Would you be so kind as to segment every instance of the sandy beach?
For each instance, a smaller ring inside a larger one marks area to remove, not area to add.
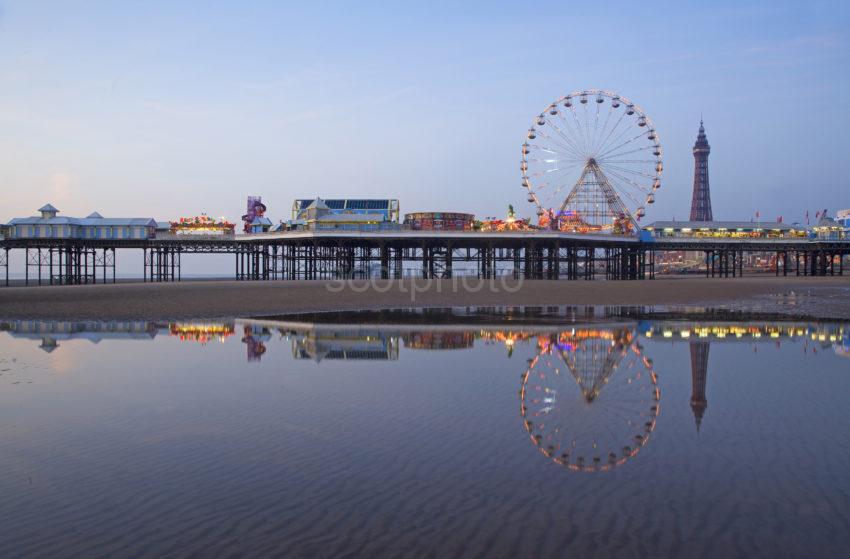
[[[762,278],[714,279],[696,278],[643,281],[525,281],[520,283],[510,280],[390,280],[355,281],[344,284],[334,281],[281,281],[259,282],[207,281],[149,284],[144,283],[45,287],[13,287],[0,289],[0,319],[106,320],[137,319],[155,320],[224,317],[254,317],[316,311],[458,306],[639,305],[682,307],[709,307],[802,317],[850,320],[850,277],[812,278]]]

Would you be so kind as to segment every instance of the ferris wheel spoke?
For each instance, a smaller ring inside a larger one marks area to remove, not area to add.
[[[564,183],[552,192],[549,200],[552,201],[556,200],[555,197],[559,195],[564,188],[564,187],[569,186],[565,183]]]
[[[609,180],[611,186],[624,195],[629,197],[632,202],[639,205],[639,201],[632,194],[635,189],[643,193],[643,187],[638,183],[624,176],[609,170],[609,174],[616,180]],[[625,183],[626,186],[620,183]]]
[[[655,148],[655,145],[650,145],[620,152],[614,153],[609,154],[604,157],[597,158],[598,161],[604,161],[610,158],[619,157],[626,155],[629,155],[633,153],[638,153],[642,151],[650,150]]]
[[[602,166],[603,170],[606,169],[615,169],[619,171],[651,179],[653,179],[657,176],[654,174],[648,173],[644,171],[635,170],[607,163],[606,165]]]
[[[559,135],[567,144],[574,148],[573,150],[575,154],[579,157],[584,157],[580,149],[569,136],[564,133],[554,122],[551,122],[550,125]]]
[[[602,415],[606,415],[613,416],[616,420],[623,421],[627,423],[633,418],[633,411],[627,408],[615,409],[608,403],[602,413]],[[603,423],[609,431],[609,435],[613,434],[613,431],[610,426],[610,422],[606,421],[601,423]]]
[[[587,154],[589,149],[586,138],[584,134],[583,129],[576,113],[574,106],[570,106],[569,109],[572,115],[576,128],[578,137],[582,138],[582,143],[584,147],[584,153]]]
[[[623,121],[626,115],[625,112],[620,112],[619,117],[611,129],[605,137],[601,140],[599,145],[596,151],[599,152],[604,150],[609,141],[620,125]],[[628,127],[623,130],[627,131]],[[621,136],[623,133],[621,131]]]
[[[599,120],[599,113],[600,103],[597,102],[595,109],[594,129],[591,146],[593,150],[596,144],[598,128]]]
[[[634,188],[644,194],[648,194],[649,192],[645,190],[643,186],[636,182],[613,171],[609,171],[610,174],[620,181],[627,184],[630,188],[626,188],[616,181],[612,181],[612,185],[617,191],[626,196],[636,205],[640,206],[642,202],[635,198],[632,193]]]
[[[623,398],[615,400],[607,399],[606,400],[607,405],[611,407],[611,409],[620,409],[618,410],[628,409],[628,406],[647,404],[645,405],[648,409],[654,401],[646,398],[622,399]],[[639,411],[638,413],[643,413]]]
[[[640,404],[645,403],[651,405],[651,402],[654,402],[654,400],[648,397],[643,398],[621,398],[613,399],[612,402],[620,402],[616,405],[635,404]]]
[[[533,158],[525,160],[529,163],[543,164],[546,165],[554,163],[563,162],[572,162],[584,164],[584,159],[568,158],[559,158],[549,159]]]
[[[609,150],[611,146],[615,146],[634,129],[628,125],[628,120],[622,119],[627,123],[619,132],[616,136],[612,135],[611,137],[607,138],[601,147],[595,152],[599,155]],[[622,113],[621,118],[626,117],[625,113]]]
[[[551,169],[532,172],[529,176],[537,180],[554,180],[558,177],[558,180],[566,180],[566,182],[570,182],[571,175],[575,175],[575,169],[563,168],[559,168],[555,169]],[[538,190],[541,185],[537,185]]]
[[[600,140],[594,147],[594,151],[598,151],[598,148],[601,147],[601,141],[605,136],[605,132],[609,123],[612,112],[613,113],[614,109],[613,105],[609,103],[608,106],[608,112],[606,113],[606,117],[601,131],[599,136]]]
[[[570,111],[572,118],[570,128],[577,141],[581,143],[584,157],[588,157],[590,153],[590,145],[585,131],[580,118],[575,110],[574,106],[570,106]],[[570,122],[565,118],[564,117],[565,122]]]
[[[620,148],[625,146],[638,139],[646,135],[649,131],[642,131],[641,133],[618,145],[613,148],[611,148],[605,152],[600,154],[599,157],[604,157],[615,151]]]
[[[550,119],[552,128],[558,132],[559,136],[573,148],[578,157],[585,157],[584,147],[581,143],[581,139],[573,133],[568,121],[564,118],[562,112],[558,111],[559,112]]]
[[[653,159],[646,160],[646,159],[642,160],[638,160],[634,159],[630,160],[611,160],[605,159],[602,166],[613,164],[637,164],[656,163],[657,160]]]
[[[568,160],[583,161],[586,159],[581,156],[577,156],[573,153],[568,154],[564,151],[558,150],[553,149],[549,147],[541,146],[537,144],[530,144],[529,147],[535,150],[543,152],[555,156],[564,155],[563,160]],[[539,161],[542,159],[538,158],[529,158],[527,157],[526,161],[531,161],[535,159]],[[574,157],[566,157],[566,155],[570,155],[570,154]]]
[[[582,162],[574,163],[565,166],[552,169],[546,169],[545,171],[546,173],[574,171],[577,167],[585,165],[583,161]]]
[[[556,188],[560,189],[564,185],[569,183],[569,181],[565,181],[561,179],[555,175],[549,176],[545,176],[541,175],[540,178],[542,182],[536,186],[536,192],[541,193],[545,193],[550,196],[551,194],[548,189],[551,187],[552,189]],[[553,187],[553,183],[555,184]]]
[[[565,150],[560,153],[569,152],[577,157],[581,157],[581,154],[577,152],[570,146],[561,142],[561,141],[545,132],[539,130],[537,134],[548,140],[553,144],[559,147],[563,150]]]
[[[528,156],[524,159],[528,162],[536,161],[537,162],[547,162],[555,160],[564,161],[562,160],[579,161],[586,161],[586,158],[570,153],[564,153],[566,152],[550,149],[536,149],[533,151],[538,151],[543,153],[533,153],[531,149]]]

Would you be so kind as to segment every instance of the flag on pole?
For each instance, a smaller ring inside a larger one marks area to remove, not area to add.
[[[809,216],[809,212],[810,211],[806,210],[806,211],[805,217],[806,221],[807,226],[810,222]]]

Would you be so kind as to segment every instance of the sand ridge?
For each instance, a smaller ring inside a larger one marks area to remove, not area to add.
[[[99,285],[0,288],[0,318],[10,319],[105,320],[140,319],[151,320],[188,318],[265,316],[295,312],[453,306],[633,305],[694,305],[753,308],[793,299],[800,293],[806,293],[811,301],[823,299],[813,315],[825,318],[850,318],[850,277],[804,278],[755,277],[719,279],[696,278],[614,281],[479,280],[474,278],[443,280],[356,280],[344,283],[339,281],[187,281],[175,283],[126,283]]]

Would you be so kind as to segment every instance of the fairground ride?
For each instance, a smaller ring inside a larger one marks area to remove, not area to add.
[[[173,234],[190,235],[234,235],[235,224],[228,221],[223,217],[217,220],[210,217],[205,214],[199,216],[189,217],[181,217],[176,221],[170,221],[170,231]]]
[[[570,93],[553,102],[535,118],[523,144],[521,164],[522,186],[527,192],[527,201],[535,205],[540,226],[564,231],[588,233],[633,234],[637,229],[637,222],[645,215],[646,206],[655,203],[655,192],[660,188],[663,166],[661,141],[652,121],[640,107],[627,98],[610,91],[592,89]]]

